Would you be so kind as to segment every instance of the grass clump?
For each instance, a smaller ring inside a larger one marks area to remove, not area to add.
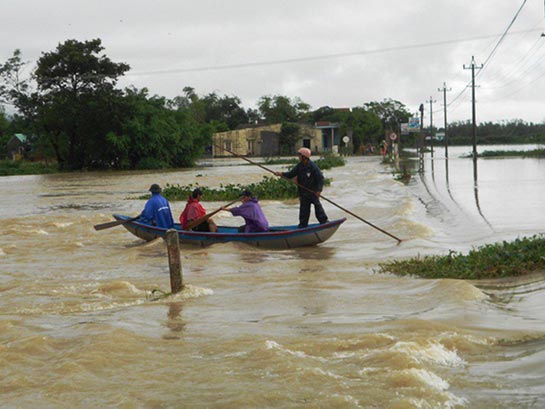
[[[381,263],[379,273],[392,273],[398,275],[410,275],[429,278],[476,279],[484,279],[519,276],[545,269],[545,235],[536,235],[529,238],[519,238],[511,242],[504,242],[485,245],[472,250],[466,255],[451,250],[447,256],[432,256],[418,257],[403,261],[394,261],[386,263]]]

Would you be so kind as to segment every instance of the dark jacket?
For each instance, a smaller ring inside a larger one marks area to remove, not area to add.
[[[283,172],[282,175],[290,179],[297,176],[297,183],[302,186],[315,192],[321,192],[323,188],[324,178],[322,172],[314,162],[309,159],[305,166],[301,160],[291,171]],[[298,186],[299,195],[312,195],[312,193]]]

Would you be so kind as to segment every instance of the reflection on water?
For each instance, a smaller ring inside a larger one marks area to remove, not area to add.
[[[472,161],[473,163],[473,173],[474,187],[474,191],[475,201],[476,207],[481,217],[489,227],[493,230],[493,227],[484,215],[480,205],[479,198],[478,180],[477,173],[478,161],[477,157],[474,157]]]
[[[174,340],[180,339],[180,334],[184,329],[186,325],[183,321],[181,317],[181,312],[183,308],[183,303],[179,302],[172,302],[168,304],[168,308],[166,326],[170,332],[163,335],[163,339]]]

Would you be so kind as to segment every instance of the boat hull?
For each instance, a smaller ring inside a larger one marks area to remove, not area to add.
[[[196,245],[204,247],[214,244],[232,242],[239,242],[259,248],[278,250],[317,245],[329,239],[346,219],[342,218],[323,224],[313,224],[301,229],[296,226],[282,226],[272,227],[269,232],[257,233],[239,233],[237,227],[226,227],[220,226],[217,233],[189,231],[181,230],[180,224],[175,224],[174,228],[178,233],[180,243]],[[167,229],[141,223],[137,221],[128,221],[122,225],[134,235],[146,241],[150,241],[160,237],[165,239]],[[114,218],[119,221],[130,220],[129,216],[113,214]]]

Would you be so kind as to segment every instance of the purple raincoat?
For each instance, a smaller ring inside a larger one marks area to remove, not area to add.
[[[264,232],[268,231],[269,227],[268,222],[263,213],[258,202],[257,198],[253,197],[250,200],[237,207],[230,209],[232,214],[235,216],[239,216],[243,217],[246,223],[245,228],[245,233],[256,232]]]

